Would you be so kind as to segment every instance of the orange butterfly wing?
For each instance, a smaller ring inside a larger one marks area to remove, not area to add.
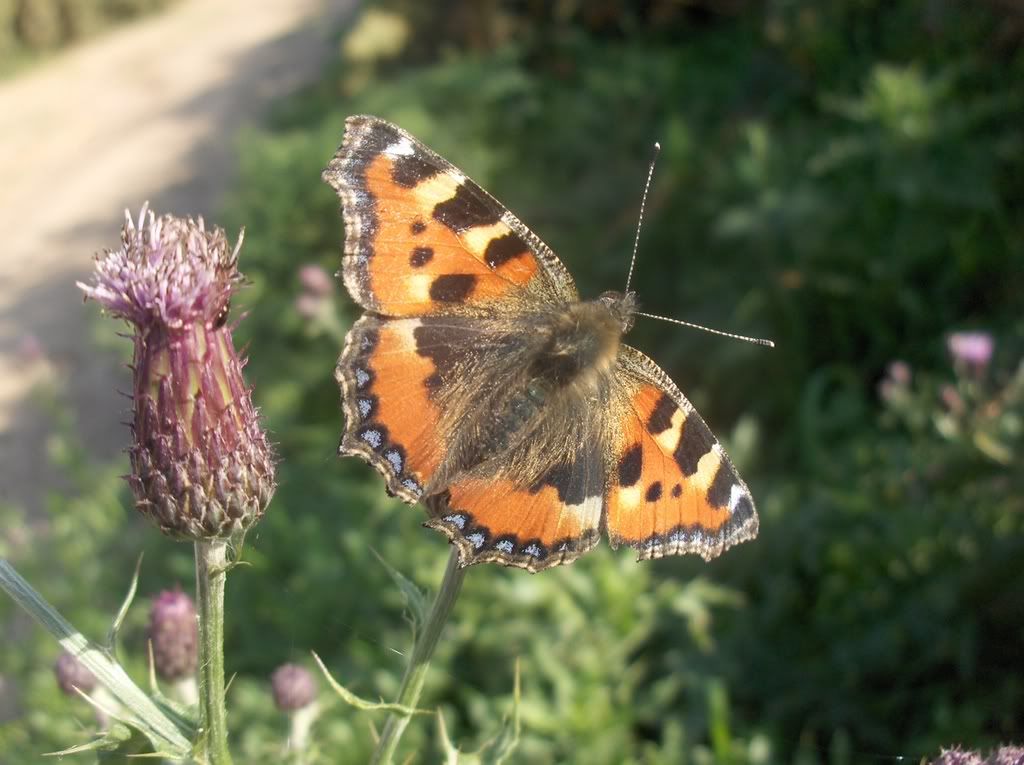
[[[475,313],[492,307],[501,300],[523,307],[532,303],[571,302],[578,299],[571,277],[549,248],[498,202],[463,173],[397,126],[371,116],[348,117],[344,142],[322,175],[341,197],[346,233],[342,278],[352,297],[365,308],[392,317]]]
[[[339,452],[362,457],[383,474],[390,492],[409,502],[417,501],[446,452],[440,432],[443,416],[434,397],[444,371],[471,357],[479,338],[468,323],[423,327],[430,317],[468,317],[503,305],[511,312],[532,305],[570,302],[578,299],[571,277],[551,250],[500,204],[463,173],[400,128],[373,116],[348,117],[344,142],[322,175],[341,197],[346,234],[342,273],[347,290],[360,305],[378,315],[365,315],[349,333],[334,375],[341,386],[346,428]]]
[[[650,358],[625,344],[621,349],[615,375],[621,394],[620,437],[614,450],[607,491],[606,525],[611,545],[627,544],[638,549],[638,559],[661,557],[670,554],[696,553],[709,560],[732,546],[757,535],[758,520],[752,497],[730,460],[699,414],[666,374]]]
[[[573,459],[560,462],[532,486],[523,487],[505,477],[459,476],[443,494],[427,502],[431,518],[426,525],[444,532],[459,549],[462,565],[493,561],[526,569],[533,572],[572,561],[595,546],[599,540],[603,501],[604,461],[595,443],[591,449],[581,451]]]

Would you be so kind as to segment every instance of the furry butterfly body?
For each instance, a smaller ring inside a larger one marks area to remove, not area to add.
[[[445,533],[459,549],[462,565],[493,561],[534,571],[571,561],[594,546],[604,530],[612,545],[631,544],[642,558],[689,552],[709,558],[757,533],[757,517],[750,494],[710,430],[667,375],[650,359],[621,341],[633,323],[635,296],[609,292],[592,301],[581,301],[569,273],[544,243],[473,181],[400,128],[375,117],[349,117],[344,142],[323,175],[341,196],[346,233],[342,272],[348,292],[367,311],[350,330],[336,370],[346,422],[340,452],[362,457],[384,476],[389,491],[409,503],[420,502],[428,509],[428,525]]]

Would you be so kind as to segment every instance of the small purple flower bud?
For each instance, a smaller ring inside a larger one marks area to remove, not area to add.
[[[280,711],[287,712],[293,712],[301,709],[313,703],[317,695],[317,683],[311,672],[299,665],[288,663],[277,668],[272,675],[271,680],[272,692],[275,704]]]
[[[162,591],[153,601],[150,613],[149,636],[153,651],[153,664],[159,676],[167,681],[176,681],[195,674],[198,660],[198,626],[195,606],[191,598],[179,589]]]
[[[315,264],[306,264],[299,269],[299,280],[305,290],[312,295],[320,297],[325,297],[333,293],[335,284],[334,280],[326,270],[320,266]]]
[[[948,349],[955,363],[963,364],[978,371],[983,370],[988,364],[991,359],[994,348],[994,341],[991,335],[985,332],[957,332],[949,335],[947,339]]]
[[[88,695],[94,690],[97,684],[97,680],[90,670],[86,667],[76,658],[68,652],[63,652],[55,662],[54,668],[57,684],[64,693],[70,696],[78,696],[76,688]]]
[[[261,517],[275,489],[273,458],[241,371],[243,363],[234,348],[227,316],[231,296],[242,280],[236,262],[242,239],[231,249],[222,229],[206,230],[203,221],[155,215],[144,207],[136,223],[126,215],[121,248],[98,257],[92,285],[77,285],[113,315],[134,324],[133,444],[130,449],[132,475],[128,477],[139,511],[153,519],[166,534],[183,540],[225,537],[248,528]]]

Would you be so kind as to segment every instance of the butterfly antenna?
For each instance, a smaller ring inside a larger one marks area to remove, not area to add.
[[[642,197],[633,250],[626,285],[625,292],[628,293],[635,264],[638,250],[639,239],[644,215],[645,205],[656,162],[661,149],[660,143],[656,142],[654,145],[654,154],[651,160]]]
[[[704,331],[709,333],[744,341],[754,344],[774,348],[775,346],[774,342],[768,339],[752,337],[721,331],[697,324],[681,320],[648,313],[637,311],[635,315],[664,321]]]

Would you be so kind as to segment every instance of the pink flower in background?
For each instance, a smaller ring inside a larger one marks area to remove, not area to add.
[[[333,292],[335,284],[334,280],[328,272],[321,266],[314,264],[306,264],[301,267],[299,271],[299,280],[305,290],[310,294],[321,297],[329,295]]]
[[[966,366],[979,373],[985,369],[990,361],[994,350],[994,341],[992,335],[986,332],[957,332],[949,335],[947,339],[947,346],[955,364]]]
[[[64,693],[70,696],[77,695],[76,688],[87,695],[93,691],[97,684],[97,680],[90,670],[83,665],[77,658],[65,651],[57,659],[54,666],[55,677],[60,688]]]
[[[149,635],[153,652],[154,667],[161,678],[171,681],[177,681],[195,674],[198,660],[198,626],[195,606],[191,598],[179,589],[161,591],[153,601],[150,612]]]
[[[308,293],[301,293],[295,300],[294,306],[297,313],[305,319],[313,319],[319,315],[324,301],[318,296]]]
[[[300,665],[289,663],[280,666],[274,672],[271,678],[272,692],[275,704],[281,711],[289,712],[301,709],[309,705],[315,700],[317,693],[317,684],[313,674]]]

